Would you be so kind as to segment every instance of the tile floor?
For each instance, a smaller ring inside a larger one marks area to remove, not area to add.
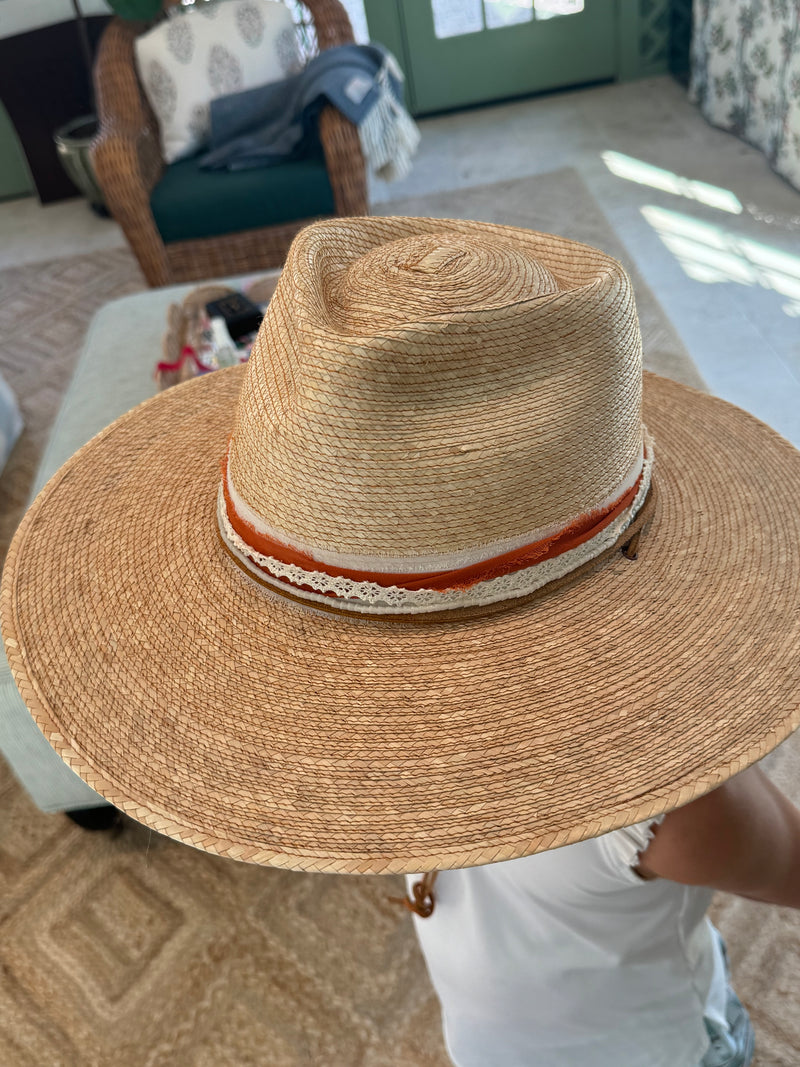
[[[713,392],[747,408],[800,446],[800,194],[772,172],[759,152],[705,123],[676,81],[666,77],[566,92],[422,120],[422,144],[414,167],[408,178],[390,185],[374,182],[371,197],[375,212],[390,199],[531,175],[566,166],[576,167],[665,309]],[[123,244],[119,229],[113,222],[96,218],[80,200],[42,207],[33,199],[0,203],[0,267]]]

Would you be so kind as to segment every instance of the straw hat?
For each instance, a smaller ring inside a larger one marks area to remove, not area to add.
[[[304,230],[295,241],[248,367],[220,371],[169,390],[128,413],[81,449],[44,488],[17,531],[3,576],[2,625],[9,661],[26,703],[51,744],[87,783],[137,819],[189,844],[250,862],[329,872],[414,872],[510,859],[608,831],[683,804],[761,758],[799,722],[800,455],[774,432],[737,408],[664,379],[642,374],[640,337],[630,282],[618,263],[596,250],[550,235],[462,221],[376,218],[327,221]]]

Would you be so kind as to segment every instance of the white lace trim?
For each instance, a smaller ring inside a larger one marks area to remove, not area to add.
[[[292,594],[307,600],[366,614],[413,614],[472,606],[483,606],[529,594],[585,564],[615,544],[633,520],[644,502],[650,487],[653,459],[649,446],[644,461],[640,486],[632,505],[592,539],[556,557],[512,573],[480,582],[465,590],[409,590],[394,586],[386,587],[370,581],[358,581],[317,571],[309,571],[295,564],[287,564],[253,550],[236,532],[228,520],[222,486],[218,489],[217,518],[222,538],[238,560],[260,580],[286,593],[285,584],[279,581],[270,582],[270,576],[291,582]],[[312,591],[296,587],[300,585],[310,586]]]

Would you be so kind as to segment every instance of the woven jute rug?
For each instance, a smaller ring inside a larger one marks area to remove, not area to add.
[[[84,832],[62,816],[39,813],[0,760],[0,1063],[7,1067],[410,1067],[447,1067],[437,1008],[407,914],[387,898],[402,890],[399,879],[308,875],[237,864],[179,845],[127,820],[118,835]],[[47,435],[91,317],[103,303],[144,286],[130,253],[120,249],[0,272],[0,368],[20,399],[27,429],[0,481],[2,551],[22,511]],[[728,941],[737,988],[751,1010],[758,1033],[759,1067],[794,1067],[800,1060],[800,914],[721,897],[715,913]],[[561,233],[603,248],[632,268],[628,257],[574,170],[380,206],[383,212],[485,219]],[[703,383],[655,299],[633,269],[648,366],[693,385]],[[769,760],[775,779],[798,799],[800,750],[790,742]],[[109,375],[124,354],[124,338],[117,352],[109,352]]]
[[[24,509],[49,432],[69,381],[89,324],[96,311],[109,301],[147,287],[132,254],[124,248],[0,270],[0,371],[18,398],[25,428],[0,478],[0,551],[2,559]],[[125,358],[122,338],[119,351],[109,354],[108,376],[113,376],[115,360]]]

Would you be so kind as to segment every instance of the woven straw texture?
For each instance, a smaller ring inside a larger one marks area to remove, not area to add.
[[[658,443],[658,488],[652,525],[634,562],[621,558],[552,595],[495,616],[415,627],[314,614],[256,587],[226,557],[213,522],[219,461],[233,418],[243,370],[236,368],[184,384],[143,404],[84,447],[57,475],[27,514],[12,544],[3,577],[2,620],[9,661],[28,707],[63,758],[98,791],[139,820],[184,842],[239,859],[306,870],[383,873],[467,865],[519,856],[636,821],[687,801],[771,751],[798,723],[798,612],[789,591],[799,587],[799,454],[765,426],[729,405],[661,379],[647,380],[645,417]]]
[[[60,817],[39,812],[0,762],[0,1062],[18,1067],[60,1063],[68,1067],[218,1067],[223,1064],[317,1067],[445,1067],[450,1062],[443,1048],[438,1007],[406,913],[386,900],[403,892],[400,879],[304,875],[229,861],[179,845],[129,821],[120,837],[86,833]],[[0,481],[5,549],[36,468],[37,452],[91,314],[100,303],[143,285],[127,249],[0,272],[0,362],[25,407],[27,444],[20,442]],[[700,380],[668,321],[574,170],[402,202],[398,214],[459,215],[554,230],[601,247],[624,261],[634,277],[647,366],[690,384]],[[800,1048],[800,1019],[797,962],[800,952],[800,913],[721,895],[714,915],[728,942],[736,987],[751,1013],[758,1034],[755,1067],[796,1067]],[[800,757],[797,733],[767,759],[770,776],[799,801]],[[44,319],[40,291],[49,293]]]
[[[437,568],[418,564],[419,557],[463,551],[509,539],[537,540],[546,528],[564,526],[597,506],[619,487],[639,457],[641,445],[641,341],[629,278],[611,257],[577,243],[513,228],[457,221],[376,218],[365,220],[335,220],[306,229],[293,246],[254,347],[231,444],[230,473],[241,496],[282,542],[346,556],[407,560],[397,571]]]

